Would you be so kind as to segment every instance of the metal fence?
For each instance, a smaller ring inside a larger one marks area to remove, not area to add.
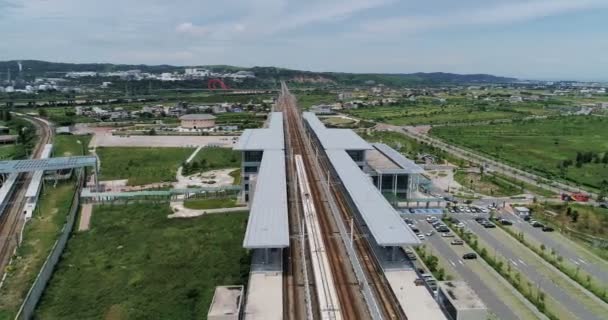
[[[55,243],[50,253],[37,276],[17,314],[16,319],[31,319],[34,313],[36,307],[48,283],[52,276],[56,266],[64,250],[73,229],[75,223],[78,210],[80,204],[79,195],[84,182],[84,174],[81,173],[78,178],[78,186],[74,195],[67,219],[62,229],[61,234]]]

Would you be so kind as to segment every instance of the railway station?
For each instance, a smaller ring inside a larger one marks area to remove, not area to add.
[[[252,265],[250,271],[248,289],[244,311],[245,318],[254,320],[261,319],[282,319],[283,307],[283,278],[282,249],[289,246],[288,206],[287,201],[287,188],[285,164],[285,145],[283,131],[283,117],[281,112],[272,112],[269,117],[266,128],[245,130],[233,149],[242,151],[242,200],[249,203],[250,214],[243,244],[244,248],[252,250]]]

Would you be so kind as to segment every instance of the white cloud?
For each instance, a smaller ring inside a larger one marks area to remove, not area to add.
[[[386,32],[401,33],[406,32],[413,33],[436,29],[444,29],[453,27],[475,25],[490,25],[507,24],[526,21],[588,9],[608,7],[608,1],[604,0],[532,0],[520,1],[506,1],[490,6],[474,6],[454,12],[441,12],[431,15],[403,16],[373,21],[363,24],[362,30],[369,32]]]
[[[176,28],[175,30],[179,33],[184,34],[195,36],[205,36],[209,35],[211,31],[209,28],[201,26],[194,25],[193,23],[189,22],[183,22],[185,23],[180,23]]]

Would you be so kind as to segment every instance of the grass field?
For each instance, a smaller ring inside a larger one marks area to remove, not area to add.
[[[148,148],[126,147],[99,147],[96,151],[101,160],[101,180],[105,180],[128,179],[128,185],[140,185],[159,182],[175,181],[176,171],[181,164],[195,150],[191,148]]]
[[[608,180],[608,167],[606,163],[596,163],[594,159],[591,163],[584,163],[579,167],[575,165],[571,165],[565,168],[559,165],[567,160],[575,162],[578,153],[592,152],[601,157],[608,151],[608,119],[597,117],[565,117],[556,119],[538,120],[504,124],[458,127],[436,127],[432,129],[431,134],[449,142],[476,150],[526,169],[530,169],[549,177],[559,177],[594,188],[599,188],[604,180]]]
[[[337,102],[337,95],[329,92],[323,91],[314,91],[310,92],[306,92],[296,93],[297,101],[299,107],[305,110],[307,110],[314,105],[325,104],[332,104]]]
[[[543,105],[536,103],[508,104],[494,104],[464,99],[460,98],[456,99],[448,99],[447,103],[443,104],[439,104],[428,98],[420,98],[415,102],[408,102],[401,105],[394,106],[366,107],[350,110],[347,113],[359,118],[397,125],[413,125],[428,124],[461,123],[487,121],[507,119],[514,119],[542,115],[556,115],[558,111],[547,108]]]
[[[210,198],[206,199],[202,198],[198,199],[197,198],[187,199],[184,203],[184,207],[192,209],[209,209],[228,208],[232,208],[237,206],[236,202],[236,198],[233,197],[229,198]]]
[[[81,155],[88,153],[88,145],[91,139],[90,135],[77,136],[73,135],[58,135],[54,137],[54,149],[53,153],[55,157],[72,156],[76,156]],[[79,145],[78,141],[82,142]]]
[[[456,171],[453,178],[462,185],[474,191],[485,195],[501,197],[504,196],[511,196],[523,193],[522,189],[491,174],[486,174],[482,175],[478,173],[474,173],[462,171]]]
[[[230,171],[230,176],[232,176],[234,178],[233,185],[240,185],[241,183],[241,169],[237,169],[231,172]]]
[[[36,312],[37,319],[205,319],[216,285],[244,285],[249,269],[249,257],[242,244],[247,218],[247,213],[205,216],[191,219],[167,219],[170,208],[153,204],[133,204],[126,206],[101,206],[95,208],[91,229],[87,232],[74,234]]]
[[[15,145],[2,145],[4,146],[0,146],[0,160],[9,160],[14,158],[16,152],[16,148]]]
[[[240,167],[241,161],[241,156],[239,151],[236,151],[230,148],[212,147],[207,147],[200,150],[191,162],[183,165],[183,175],[189,175],[198,172],[202,172],[212,170],[231,168]]]
[[[48,184],[42,195],[37,210],[25,229],[24,234],[24,241],[17,251],[16,258],[8,269],[6,281],[0,290],[0,319],[13,319],[20,306],[59,235],[69,210],[74,192],[74,183],[60,183],[55,189]]]

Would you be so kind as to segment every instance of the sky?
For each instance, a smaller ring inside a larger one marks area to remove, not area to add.
[[[272,66],[315,71],[398,73],[426,72],[483,73],[514,77],[522,79],[608,81],[608,0],[249,0],[0,0],[0,60],[33,59],[61,62],[101,62],[135,64],[209,65],[224,64],[243,66]]]

